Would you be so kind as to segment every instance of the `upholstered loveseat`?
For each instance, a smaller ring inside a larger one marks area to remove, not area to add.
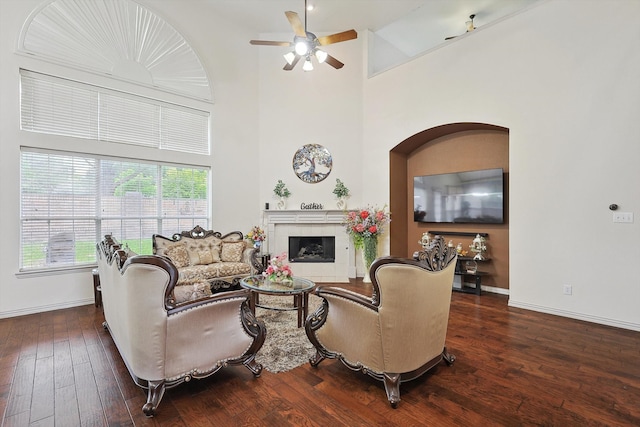
[[[239,280],[244,277],[262,272],[263,267],[258,258],[258,250],[245,241],[242,232],[236,231],[223,235],[219,232],[204,229],[198,225],[191,230],[177,233],[170,238],[155,234],[153,236],[153,254],[168,257],[177,268],[179,274],[177,284],[179,290],[183,290],[182,286],[189,286],[189,292],[196,294],[201,292],[239,289]],[[208,286],[203,287],[206,282]]]
[[[105,319],[104,326],[109,330],[123,360],[136,384],[148,390],[148,398],[142,409],[148,417],[154,414],[163,396],[164,390],[195,378],[204,378],[229,365],[244,364],[256,377],[261,374],[262,366],[255,361],[255,355],[264,343],[266,330],[263,322],[254,317],[248,305],[249,295],[247,290],[228,291],[176,305],[172,294],[178,278],[178,272],[175,266],[164,257],[153,255],[130,256],[113,238],[107,236],[97,246],[97,257]]]

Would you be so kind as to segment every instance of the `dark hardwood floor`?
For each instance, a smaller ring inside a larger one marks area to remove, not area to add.
[[[285,373],[274,374],[266,371],[257,380],[245,367],[229,367],[204,380],[190,382],[167,391],[155,418],[146,418],[141,410],[147,394],[133,383],[108,333],[102,327],[102,311],[92,305],[0,320],[0,410],[4,426],[152,426],[446,426],[533,425],[556,426],[640,426],[640,333],[507,307],[507,297],[489,294],[475,295],[453,293],[447,347],[458,358],[451,368],[443,363],[430,373],[401,386],[401,402],[396,410],[389,407],[382,383],[360,373],[351,372],[339,362],[325,359],[316,369],[307,364]],[[356,282],[349,287],[370,293],[370,286]]]

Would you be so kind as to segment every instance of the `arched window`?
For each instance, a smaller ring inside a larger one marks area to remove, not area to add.
[[[20,69],[21,130],[38,134],[36,147],[21,147],[21,246],[20,269],[24,271],[45,270],[95,264],[95,242],[110,233],[137,252],[150,254],[152,233],[169,234],[198,225],[207,228],[210,215],[210,127],[212,98],[209,80],[200,60],[185,38],[159,16],[131,0],[54,0],[37,9],[27,20],[20,36],[18,50],[43,63],[56,65]],[[127,156],[127,145],[163,152],[170,150],[190,159],[186,164],[174,162],[170,154],[153,156],[168,161],[157,161]],[[78,138],[112,145],[117,156],[107,156],[93,144],[86,144],[86,151],[68,151],[69,141]]]

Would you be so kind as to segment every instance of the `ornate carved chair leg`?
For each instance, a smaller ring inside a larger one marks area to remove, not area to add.
[[[154,415],[157,408],[163,396],[165,389],[165,380],[160,380],[158,381],[148,381],[148,396],[147,401],[142,408],[145,415],[150,417]]]
[[[252,357],[243,364],[253,373],[255,377],[259,377],[260,376],[263,369],[263,365],[257,362],[256,362],[255,358]]]
[[[321,354],[317,349],[316,352],[314,356],[310,357],[309,361],[312,367],[317,367],[320,362],[325,359],[325,356]]]
[[[400,374],[384,373],[383,378],[384,384],[388,399],[393,409],[395,409],[400,400],[400,392],[399,388],[400,384]]]
[[[451,366],[454,362],[456,359],[455,355],[452,354],[447,352],[446,347],[443,350],[442,355],[447,365]]]

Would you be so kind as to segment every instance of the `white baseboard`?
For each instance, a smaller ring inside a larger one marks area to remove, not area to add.
[[[640,324],[621,321],[614,319],[607,318],[569,311],[567,310],[561,310],[549,307],[526,303],[510,299],[508,303],[509,306],[525,309],[533,311],[565,317],[589,322],[604,325],[625,329],[640,331]]]
[[[0,318],[7,318],[21,316],[56,310],[63,309],[85,305],[94,304],[94,300],[93,297],[90,298],[63,303],[59,304],[53,304],[35,307],[29,307],[29,308],[0,312]]]
[[[505,295],[509,296],[509,289],[495,287],[487,286],[482,286],[481,288],[483,292],[495,293],[498,294]]]

